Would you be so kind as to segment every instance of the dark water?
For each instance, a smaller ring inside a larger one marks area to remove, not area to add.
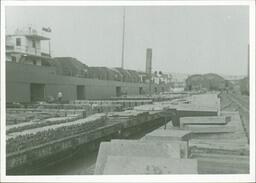
[[[42,167],[42,165],[47,163],[39,163],[33,168],[22,169],[18,169],[15,173],[8,173],[6,174],[15,175],[93,175],[97,158],[98,151],[99,145],[94,147],[93,150],[86,144],[78,148],[69,152],[62,156],[62,155],[45,160],[55,164],[48,165],[50,164],[48,162],[47,166]],[[148,133],[160,127],[162,125],[160,124],[156,124],[158,125],[149,126],[140,130],[139,130],[128,137],[128,139],[139,139],[146,135]],[[106,139],[102,141],[110,141]]]
[[[30,174],[43,175],[93,175],[97,158],[98,150],[98,149],[92,152],[88,152],[86,146],[85,144],[85,146],[80,148],[73,156],[60,161],[60,162],[51,166],[45,167],[39,170],[33,172]],[[139,139],[143,137],[146,133],[139,133],[128,138],[131,139]]]
[[[59,163],[49,167],[46,167],[40,170],[35,174],[48,175],[89,175],[94,173],[95,163],[96,163],[97,155],[98,151],[90,152],[84,152],[84,154],[82,149],[81,152],[80,152],[72,157],[68,158],[64,160]]]

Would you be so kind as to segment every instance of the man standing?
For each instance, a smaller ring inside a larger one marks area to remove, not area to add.
[[[58,92],[57,96],[59,104],[60,103],[61,104],[62,99],[63,95],[62,92]]]

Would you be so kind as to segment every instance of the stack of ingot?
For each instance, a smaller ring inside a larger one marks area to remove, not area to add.
[[[121,99],[123,100],[77,100],[69,102],[72,104],[87,105],[119,105],[123,108],[132,108],[132,107],[141,105],[150,104],[152,103],[152,100],[137,100],[135,99],[131,100],[125,99]]]
[[[120,104],[116,104],[100,103],[90,104],[92,103],[72,103],[70,104],[42,104],[39,106],[38,106],[39,108],[48,109],[55,109],[76,110],[82,110],[86,111],[87,114],[91,114],[103,112],[119,111],[122,110],[121,106]]]
[[[7,125],[11,125],[29,122],[31,121],[38,122],[45,119],[57,117],[64,117],[68,116],[73,115],[83,116],[84,112],[84,110],[70,110],[60,109],[62,110],[54,109],[43,109],[23,108],[19,109],[15,108],[17,109],[7,109],[6,119],[7,123]]]
[[[57,124],[30,129],[19,132],[15,132],[13,133],[7,134],[7,145],[6,147],[7,153],[10,153],[28,148],[51,142],[55,140],[61,139],[67,137],[68,137],[93,130],[104,125],[104,124],[106,117],[104,114],[96,114],[86,118],[77,120],[76,121]]]
[[[51,116],[51,117],[56,116],[65,116],[71,114],[79,114],[83,112],[85,110],[81,109],[48,109],[30,108],[6,108],[7,114],[14,114],[31,113],[36,114],[38,116],[42,115],[46,115],[46,117]]]
[[[39,107],[37,108],[52,109],[80,109],[89,110],[91,109],[91,105],[87,104],[41,104],[37,106]]]
[[[117,104],[92,104],[91,107],[92,107],[92,111],[93,113],[102,112],[110,112],[117,111],[121,111],[122,109],[121,105]]]
[[[176,94],[172,93],[168,93],[166,94],[154,94],[150,96],[146,95],[130,96],[113,97],[110,97],[114,100],[151,100],[155,102],[160,101],[172,100],[177,98],[181,98],[189,95],[189,93],[180,93]]]
[[[23,123],[24,122],[29,121],[33,119],[34,119],[35,116],[34,115],[30,113],[29,115],[29,113],[17,114],[11,114],[7,113],[6,116],[6,121],[7,125]]]
[[[70,115],[66,117],[57,117],[40,120],[39,119],[35,120],[31,120],[31,121],[18,124],[8,125],[6,128],[6,133],[8,134],[10,133],[23,131],[28,129],[37,128],[41,127],[46,126],[63,123],[69,122],[73,122],[74,121],[82,118],[83,116],[80,114],[76,114],[74,115]]]
[[[114,112],[108,113],[108,118],[110,121],[113,120],[120,120],[125,119],[127,120],[123,121],[123,127],[125,128],[135,126],[139,124],[147,121],[148,119],[149,114],[148,112],[132,110],[125,110],[127,111],[118,112]]]

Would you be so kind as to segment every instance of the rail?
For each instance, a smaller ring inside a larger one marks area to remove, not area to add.
[[[246,135],[248,142],[249,144],[249,124],[250,120],[249,115],[249,103],[250,102],[246,101],[239,96],[235,95],[230,93],[230,94],[225,95],[230,99],[228,100],[232,100],[230,101],[234,103],[239,107],[239,112],[241,119],[242,125],[244,129],[244,131]]]
[[[6,51],[9,52],[21,52],[25,54],[30,54],[38,56],[42,56],[42,54],[50,55],[49,54],[49,50],[44,49],[36,47],[35,48],[27,46],[28,45],[23,45],[17,46],[9,45],[6,47]]]

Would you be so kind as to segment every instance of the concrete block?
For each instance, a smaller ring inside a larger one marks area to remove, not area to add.
[[[243,154],[245,155],[249,155],[249,146],[248,144],[240,143],[240,142],[235,140],[233,141],[227,141],[223,140],[219,139],[221,140],[191,140],[190,143],[190,149],[193,155],[193,153],[196,153],[203,152],[207,153],[224,154],[234,154],[239,155]]]
[[[180,149],[181,158],[188,158],[189,156],[189,147],[188,142],[184,141],[160,141],[156,139],[141,138],[143,139],[139,140],[144,143],[150,143],[165,144],[170,144],[170,145],[174,144],[178,144]]]
[[[217,155],[208,153],[207,154],[203,154],[193,155],[192,158],[194,158],[198,160],[198,173],[201,174],[248,174],[249,172],[249,157],[247,156],[232,155],[228,154],[229,155],[221,154],[222,155],[218,154]]]
[[[228,117],[222,116],[203,116],[201,117],[184,117],[180,118],[180,127],[182,128],[187,125],[223,125],[227,124],[228,120]]]
[[[188,141],[191,137],[192,134],[191,131],[185,130],[167,129],[166,130],[162,129],[158,129],[148,134],[143,138],[148,139],[156,139],[162,141]]]
[[[236,131],[236,128],[231,126],[219,125],[214,125],[216,126],[212,125],[187,125],[183,128],[190,131],[195,134],[206,134],[223,133],[232,133]]]
[[[98,154],[95,171],[95,174],[102,174],[103,169],[105,166],[106,161],[108,156],[127,156],[148,157],[153,157],[151,158],[157,157],[176,158],[178,159],[183,158],[187,158],[187,148],[184,144],[174,143],[160,143],[155,142],[149,143],[141,141],[129,140],[113,140],[110,142],[105,142],[101,143],[100,148]]]
[[[198,173],[198,169],[197,160],[189,159],[184,159],[162,158],[156,157],[154,158],[150,157],[146,157],[116,156],[109,156],[107,159],[106,166],[104,167],[103,174],[127,175],[132,174],[196,174]]]
[[[133,154],[137,156],[139,155],[146,156],[165,156],[177,158],[187,158],[188,156],[188,146],[186,142],[182,141],[176,142],[174,141],[166,143],[167,142],[139,140],[141,141],[135,140],[126,140],[115,139],[111,141],[112,148],[121,148],[121,152],[118,153],[127,153],[128,155]],[[116,154],[118,151],[115,150]],[[118,145],[113,145],[115,143]],[[149,150],[150,152],[146,151]]]

